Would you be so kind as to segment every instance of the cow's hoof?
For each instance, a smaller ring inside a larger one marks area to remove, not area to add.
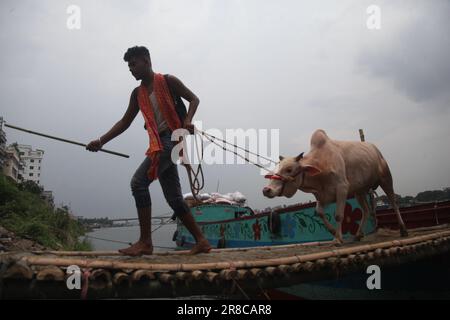
[[[400,232],[401,237],[408,237],[409,234],[407,230],[405,229],[401,229]]]

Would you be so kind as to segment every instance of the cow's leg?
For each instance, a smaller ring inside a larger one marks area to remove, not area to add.
[[[360,205],[362,209],[362,218],[360,222],[358,230],[355,236],[355,241],[360,241],[364,236],[364,228],[365,226],[370,213],[369,208],[365,194],[355,194],[355,197]]]
[[[403,221],[396,201],[393,187],[393,183],[392,176],[389,169],[386,163],[385,173],[381,178],[380,185],[383,190],[387,196],[396,214],[400,230],[400,233],[402,237],[404,237],[408,236],[408,233],[405,225]]]
[[[336,230],[326,217],[324,212],[324,208],[321,202],[319,201],[317,201],[315,211],[316,209],[316,214],[321,218],[325,226],[332,235],[335,236],[336,232]]]
[[[370,207],[370,214],[371,214],[375,224],[375,228],[379,227],[378,226],[378,223],[376,215],[376,206],[377,208],[376,199],[379,197],[374,189],[370,189],[369,193],[371,194],[370,196],[371,200]]]
[[[342,232],[342,221],[343,221],[346,202],[347,197],[348,193],[348,188],[347,184],[342,184],[337,187],[336,192],[336,208],[335,217],[337,226],[336,227],[335,243],[337,244],[341,244],[343,243]]]

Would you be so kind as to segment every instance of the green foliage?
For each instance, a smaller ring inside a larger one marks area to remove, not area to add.
[[[443,190],[437,190],[420,192],[416,197],[417,201],[424,202],[441,201],[445,200],[450,199],[450,188],[446,188]]]
[[[19,190],[26,191],[31,193],[40,195],[43,191],[44,191],[42,187],[37,184],[36,182],[27,180],[27,181],[22,182],[19,184],[18,185]]]
[[[418,193],[415,197],[411,196],[407,196],[403,197],[397,194],[395,196],[396,200],[400,207],[405,207],[420,203],[425,203],[430,202],[450,200],[450,188],[445,188],[442,190],[437,190],[425,191]],[[388,199],[386,195],[383,195],[377,198],[385,203],[389,203]]]
[[[14,232],[19,236],[33,240],[47,247],[55,249],[74,250],[90,250],[90,244],[85,241],[81,242],[77,239],[85,233],[84,227],[77,221],[71,218],[67,207],[53,210],[40,196],[43,189],[34,183],[27,183],[17,184],[0,173],[0,225]]]

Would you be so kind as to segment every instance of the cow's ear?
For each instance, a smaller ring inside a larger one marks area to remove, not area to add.
[[[295,159],[295,161],[298,161],[302,159],[304,154],[304,152],[302,152],[302,153],[298,155]]]
[[[304,172],[305,171],[308,176],[315,176],[321,173],[321,170],[318,168],[314,166],[310,165],[306,165],[304,166],[303,167]]]
[[[285,158],[284,157],[280,155],[279,158],[280,162],[281,161]]]

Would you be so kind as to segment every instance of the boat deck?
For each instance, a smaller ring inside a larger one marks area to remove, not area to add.
[[[409,237],[400,238],[398,231],[382,229],[358,242],[350,242],[337,247],[331,243],[315,243],[249,248],[221,249],[213,249],[209,254],[189,255],[187,251],[176,251],[157,253],[151,256],[135,257],[125,257],[116,252],[65,252],[61,251],[17,252],[4,253],[0,255],[0,290],[2,298],[17,297],[48,298],[56,297],[75,298],[153,298],[204,295],[237,294],[243,296],[257,292],[262,293],[267,289],[286,286],[304,282],[338,277],[349,273],[364,272],[369,265],[397,265],[448,252],[450,248],[450,225],[409,230]],[[81,290],[67,290],[66,280],[70,275],[66,274],[67,267],[77,265],[81,270]]]

